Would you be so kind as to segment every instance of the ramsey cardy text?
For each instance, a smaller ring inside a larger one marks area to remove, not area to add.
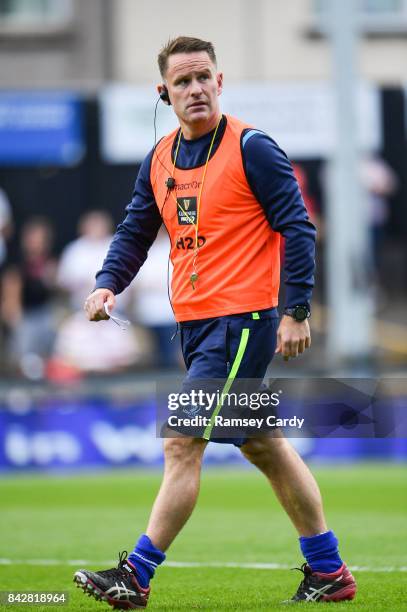
[[[297,418],[296,416],[289,418],[278,418],[272,414],[266,418],[228,418],[218,415],[211,419],[211,418],[198,415],[192,418],[180,417],[172,414],[168,419],[168,425],[171,427],[205,427],[211,424],[218,427],[248,427],[260,429],[263,427],[291,427],[301,429],[304,423],[305,418]]]

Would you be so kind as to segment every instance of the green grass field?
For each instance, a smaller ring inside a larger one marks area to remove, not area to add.
[[[68,477],[9,477],[0,479],[0,558],[0,590],[69,591],[68,606],[3,606],[8,610],[109,610],[108,606],[85,596],[72,582],[73,571],[82,565],[71,562],[76,559],[90,560],[94,569],[102,569],[106,560],[115,559],[119,550],[131,549],[135,540],[145,527],[150,507],[160,482],[158,472],[118,471]],[[288,610],[280,602],[293,594],[300,581],[301,573],[284,569],[256,569],[223,567],[222,564],[274,563],[294,567],[302,563],[294,531],[262,476],[253,469],[208,469],[204,471],[200,498],[195,513],[169,552],[167,559],[171,562],[198,562],[198,567],[161,567],[153,579],[149,610]],[[322,490],[329,523],[340,539],[342,556],[352,566],[364,566],[353,572],[358,581],[359,592],[355,601],[339,604],[326,604],[338,610],[390,611],[407,610],[407,572],[399,569],[407,566],[407,480],[405,467],[389,465],[379,465],[320,468],[314,470]],[[49,565],[22,564],[20,560],[49,560]],[[386,568],[391,571],[374,572],[374,568]],[[212,562],[220,563],[218,568],[207,566]]]

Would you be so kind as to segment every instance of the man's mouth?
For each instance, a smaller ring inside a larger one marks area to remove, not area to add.
[[[206,103],[203,101],[199,102],[196,102],[189,105],[188,108],[196,108],[204,106],[206,106]]]

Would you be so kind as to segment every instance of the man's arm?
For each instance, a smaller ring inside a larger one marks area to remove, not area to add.
[[[104,310],[104,302],[108,303],[109,311],[114,308],[115,301],[114,296],[122,292],[131,282],[147,258],[148,251],[156,237],[162,221],[154,196],[150,179],[150,171],[153,152],[151,151],[142,164],[136,182],[131,203],[126,208],[127,215],[122,223],[118,226],[101,269],[96,275],[96,284],[95,291],[86,299],[85,308],[89,320],[96,321],[108,318]]]
[[[252,131],[246,133],[246,141],[243,136],[243,160],[248,181],[254,194],[263,208],[273,230],[282,234],[285,238],[285,252],[284,281],[286,289],[285,308],[303,304],[309,308],[314,282],[315,254],[315,241],[316,231],[314,225],[310,222],[302,196],[291,165],[286,155],[271,138],[262,132]],[[285,358],[296,356],[311,345],[311,339],[308,321],[297,322],[290,316],[284,315],[279,327],[277,351],[282,353]]]

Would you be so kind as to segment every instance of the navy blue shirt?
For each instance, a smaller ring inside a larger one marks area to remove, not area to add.
[[[272,229],[285,237],[284,281],[286,288],[285,307],[292,307],[298,304],[309,304],[314,283],[315,228],[309,219],[299,187],[289,160],[273,139],[259,130],[245,130],[242,136],[242,157],[248,183],[261,206]],[[150,173],[153,149],[145,158],[138,174],[131,203],[126,207],[127,216],[118,227],[101,270],[96,275],[96,288],[108,288],[116,295],[128,286],[146,259],[148,250],[155,239],[162,222],[160,212],[155,201],[150,179]],[[178,153],[176,167],[186,169],[205,164],[213,132],[194,140],[187,140],[182,137]],[[211,155],[215,153],[222,139],[227,120],[223,116]]]

